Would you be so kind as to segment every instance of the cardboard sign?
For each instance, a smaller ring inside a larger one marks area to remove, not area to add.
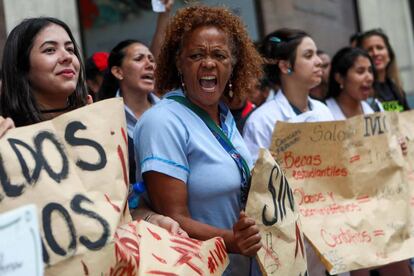
[[[224,242],[220,236],[203,242],[193,239],[173,236],[164,229],[160,228],[148,223],[141,221],[138,226],[138,234],[141,238],[140,243],[140,263],[138,275],[198,275],[222,275],[229,263],[229,258],[227,254]]]
[[[298,204],[304,233],[318,251],[329,272],[333,274],[361,268],[376,266],[414,257],[412,201],[413,195],[407,159],[403,155],[398,141],[401,136],[401,120],[398,113],[376,113],[368,116],[358,116],[345,121],[318,123],[297,123],[293,124],[278,122],[272,139],[271,150],[284,170],[292,188],[295,199]]]
[[[271,155],[268,150],[260,149],[259,156],[252,173],[252,180],[246,208],[247,215],[255,219],[260,231],[262,238],[263,247],[258,251],[257,256],[263,275],[306,275],[307,271],[306,256],[298,211],[298,207],[294,200],[293,193],[288,182],[279,166]]]
[[[44,271],[43,267],[42,254],[39,230],[36,208],[34,205],[28,205],[0,214],[0,275],[8,275],[12,276],[23,275],[31,275],[42,276]]]
[[[65,114],[52,120],[29,126],[10,130],[0,141],[0,212],[11,210],[30,202],[36,205],[43,253],[43,261],[46,266],[45,275],[184,275],[196,275],[200,272],[204,275],[221,275],[227,266],[229,261],[222,238],[217,238],[204,242],[172,236],[166,231],[145,222],[132,222],[127,205],[128,181],[128,156],[123,99],[117,98],[96,103]],[[11,260],[7,259],[8,263],[14,263],[21,259]]]
[[[1,194],[0,213],[30,203],[37,205],[39,222],[41,231],[44,263],[48,265],[54,265],[75,255],[81,255],[91,251],[99,251],[112,241],[115,230],[121,222],[129,221],[130,217],[125,199],[128,191],[127,160],[127,142],[125,133],[125,117],[121,98],[101,102],[67,113],[52,120],[29,126],[10,130],[0,141],[0,172]]]

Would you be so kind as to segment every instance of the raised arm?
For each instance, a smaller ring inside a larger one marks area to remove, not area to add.
[[[150,49],[154,56],[157,61],[157,59],[159,54],[163,43],[164,41],[165,33],[169,18],[174,2],[174,0],[163,0],[164,3],[166,8],[166,11],[158,14],[156,29],[151,43]]]

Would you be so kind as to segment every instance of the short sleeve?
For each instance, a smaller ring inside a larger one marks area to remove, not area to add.
[[[181,119],[168,109],[166,105],[158,105],[145,112],[140,119],[134,129],[134,146],[135,156],[137,163],[137,180],[142,180],[142,174],[149,171],[155,171],[181,180],[186,183],[190,172],[187,157],[188,132],[184,124]]]

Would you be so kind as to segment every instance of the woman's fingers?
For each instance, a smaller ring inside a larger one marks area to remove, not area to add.
[[[408,146],[407,141],[405,137],[400,137],[399,139],[399,143],[403,154],[405,157],[408,153]]]
[[[246,216],[246,214],[242,211],[240,214],[239,220],[234,224],[233,229],[233,233],[236,244],[239,249],[241,254],[248,256],[254,256],[257,252],[262,246],[261,241],[261,236],[259,232],[259,229],[255,222],[252,218]]]
[[[188,235],[180,226],[178,222],[169,217],[158,214],[153,214],[155,215],[152,215],[149,221],[149,222],[165,229],[174,235],[178,235],[186,237],[188,237]]]
[[[15,126],[13,120],[10,118],[3,118],[1,115],[0,117],[0,138],[4,136],[8,130],[14,128]]]

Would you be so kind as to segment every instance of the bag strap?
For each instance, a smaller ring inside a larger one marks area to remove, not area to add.
[[[172,95],[173,96],[166,97],[175,101],[187,107],[200,117],[207,126],[218,141],[235,162],[240,172],[242,179],[241,196],[241,200],[244,207],[247,201],[248,188],[250,177],[250,170],[245,159],[241,155],[235,148],[227,136],[223,131],[211,118],[205,111],[196,105],[192,103],[185,97]]]

